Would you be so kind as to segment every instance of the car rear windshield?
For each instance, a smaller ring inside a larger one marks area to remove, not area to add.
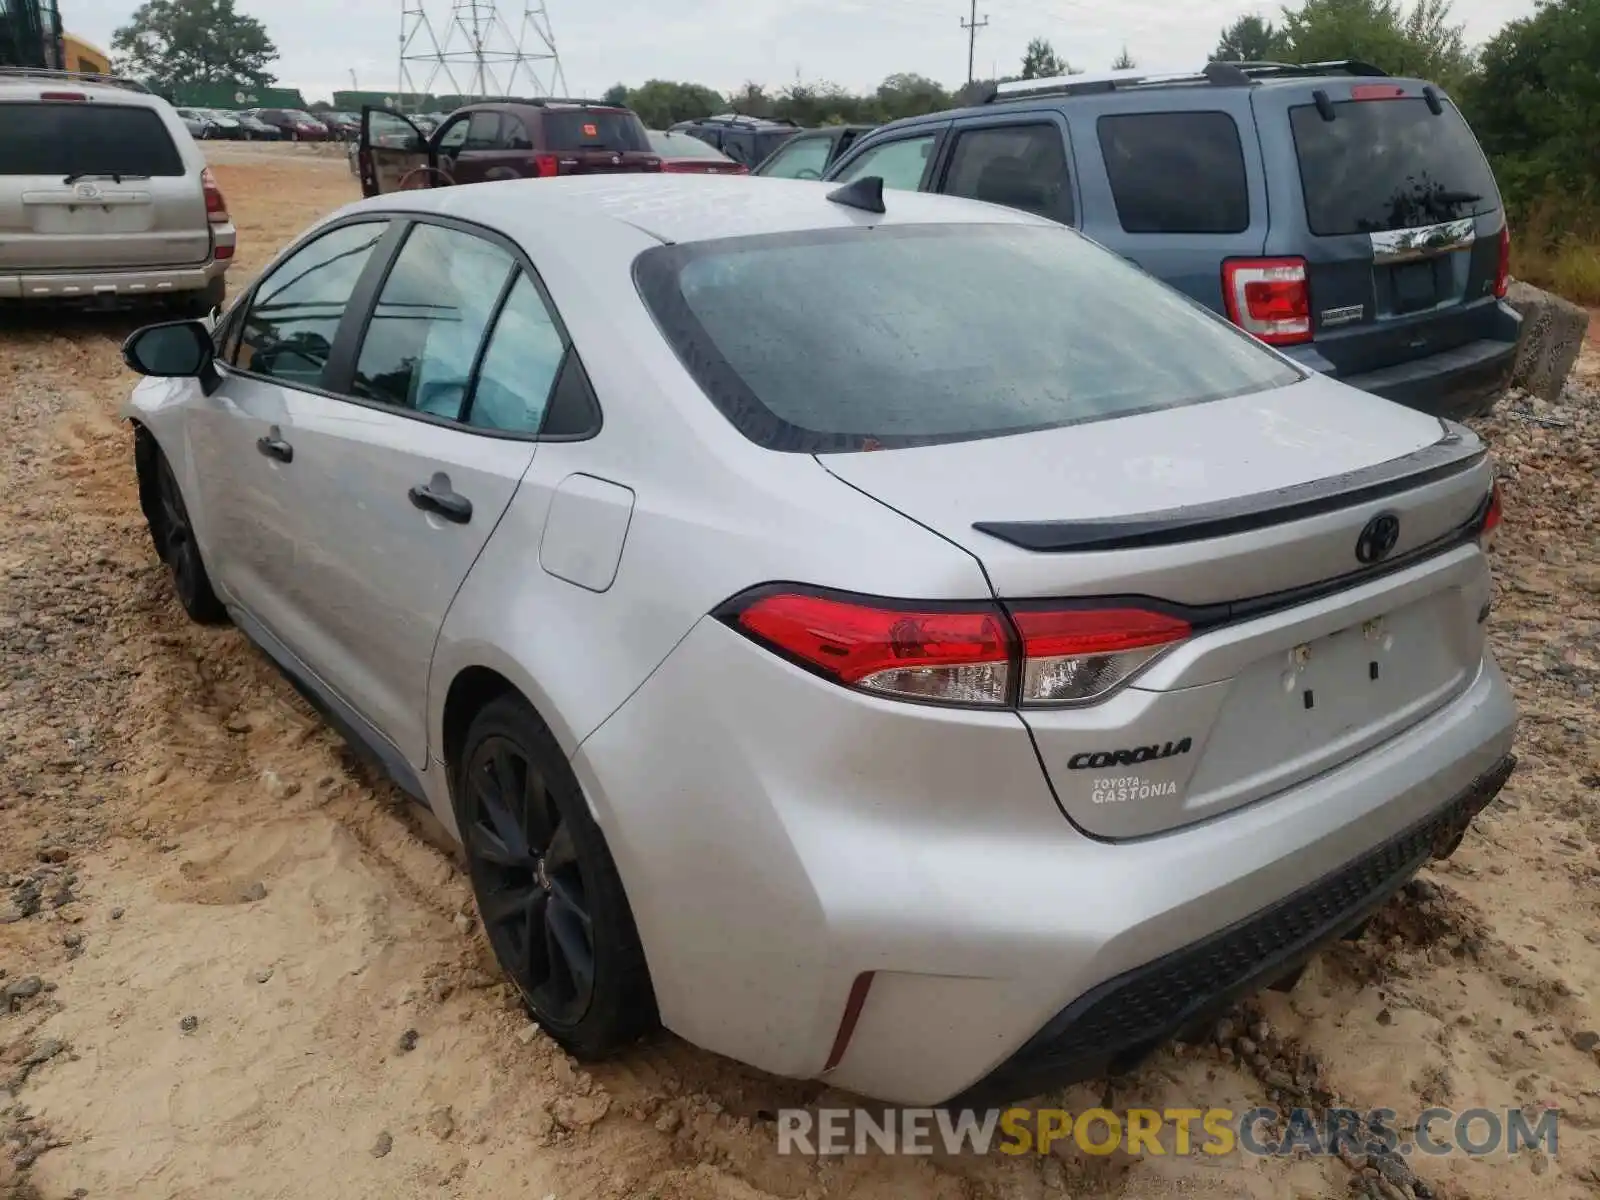
[[[567,111],[552,111],[547,109],[543,115],[543,129],[547,148],[554,150],[574,150],[595,149],[616,152],[650,151],[646,128],[632,112],[587,110]]]
[[[55,175],[64,178],[73,175],[184,176],[184,164],[159,115],[153,109],[113,104],[76,102],[0,103],[0,175]]]
[[[1494,179],[1473,134],[1454,106],[1446,102],[1436,116],[1422,98],[1335,102],[1333,121],[1326,121],[1313,104],[1290,109],[1309,226],[1313,235],[1334,236],[1421,227],[1494,211],[1500,204]]]
[[[864,450],[980,439],[1189,405],[1286,385],[1304,378],[1299,371],[1189,300],[1112,254],[1060,227],[960,224],[871,227],[728,239],[651,248],[635,262],[636,283],[665,337],[713,403],[750,439],[770,449],[812,453]]]
[[[670,132],[649,135],[651,149],[665,158],[731,161],[718,149],[690,135]]]

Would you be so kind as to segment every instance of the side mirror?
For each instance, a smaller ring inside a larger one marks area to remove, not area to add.
[[[200,321],[185,320],[146,326],[134,332],[122,345],[122,358],[129,368],[145,376],[172,378],[203,378],[211,372],[214,358],[214,346],[210,334]]]

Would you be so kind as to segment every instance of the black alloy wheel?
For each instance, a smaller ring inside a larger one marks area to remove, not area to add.
[[[476,744],[464,775],[465,842],[484,926],[498,959],[539,1017],[562,1028],[576,1026],[586,1015],[594,998],[596,970],[595,939],[589,901],[590,888],[570,828],[529,751],[509,736],[493,735]]]

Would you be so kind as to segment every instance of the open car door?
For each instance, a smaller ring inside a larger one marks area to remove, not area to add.
[[[363,194],[368,197],[398,191],[446,185],[450,180],[438,170],[437,159],[428,139],[415,124],[402,115],[384,108],[363,105],[358,150],[359,173]]]

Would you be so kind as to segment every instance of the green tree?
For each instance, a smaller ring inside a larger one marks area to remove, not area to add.
[[[628,106],[629,90],[627,86],[619,82],[613,85],[603,93],[602,99],[606,104],[616,106]]]
[[[1125,45],[1111,65],[1111,70],[1128,70],[1135,69],[1137,64],[1129,52]]]
[[[944,87],[932,79],[913,73],[900,73],[886,77],[876,91],[873,120],[882,122],[939,111],[952,106],[952,97]]]
[[[1289,52],[1282,32],[1271,23],[1255,15],[1247,15],[1240,18],[1222,31],[1218,45],[1212,55],[1212,61],[1235,62],[1252,62],[1269,61],[1287,56]]]
[[[1025,79],[1055,78],[1067,74],[1070,69],[1067,63],[1055,53],[1050,42],[1042,38],[1034,38],[1029,42],[1023,59],[1020,78]]]
[[[663,129],[678,121],[706,117],[726,110],[728,104],[718,92],[700,85],[653,79],[627,93],[627,106],[633,109],[647,126],[654,129]]]
[[[257,88],[272,85],[276,78],[268,69],[279,54],[261,22],[236,11],[234,0],[147,0],[133,14],[128,23],[114,32],[112,46],[120,71],[149,82],[160,92],[188,84],[238,83]]]
[[[1305,0],[1300,9],[1283,9],[1283,35],[1294,61],[1311,62],[1352,58],[1367,61],[1392,74],[1424,77],[1450,87],[1462,82],[1472,70],[1472,60],[1465,46],[1463,26],[1450,22],[1450,0],[1420,0],[1409,10],[1398,0]]]

